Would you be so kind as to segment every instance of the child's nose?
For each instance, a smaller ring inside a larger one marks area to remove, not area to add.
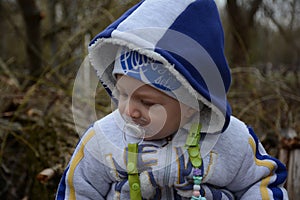
[[[125,108],[125,114],[133,119],[137,119],[141,117],[141,111],[139,107],[138,103],[131,99],[129,100],[128,101]]]

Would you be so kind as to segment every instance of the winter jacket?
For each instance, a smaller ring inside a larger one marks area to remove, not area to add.
[[[203,158],[204,173],[203,180],[203,186],[207,200],[243,199],[247,200],[288,199],[286,191],[283,187],[286,177],[286,170],[282,163],[267,154],[253,131],[237,118],[231,117],[230,123],[227,129],[221,134],[213,148]],[[122,138],[122,128],[124,121],[117,110],[93,124],[86,132],[78,145],[61,181],[57,195],[57,200],[68,199],[93,199],[97,200],[106,199],[110,200],[117,199],[129,199],[129,191],[128,176],[126,170],[126,144]],[[172,140],[152,141],[142,142],[139,147],[138,165],[140,169],[141,192],[143,199],[191,199],[193,187],[192,178],[192,167],[185,146],[187,131],[182,128]],[[202,143],[207,142],[205,138]]]

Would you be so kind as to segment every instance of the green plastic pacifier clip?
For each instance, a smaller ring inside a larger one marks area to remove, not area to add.
[[[206,195],[201,193],[201,184],[203,176],[203,169],[201,169],[202,165],[202,159],[200,149],[200,144],[199,144],[201,136],[201,133],[200,133],[202,126],[201,124],[192,124],[185,145],[188,149],[189,158],[193,166],[193,177],[194,181],[193,190],[193,194],[191,198],[191,200],[207,200],[204,196]]]
[[[127,168],[128,178],[130,189],[130,199],[133,200],[142,200],[140,187],[140,183],[137,166],[138,145],[139,144],[134,143],[134,144],[129,143],[128,146],[128,155]]]
[[[188,148],[188,153],[192,164],[195,168],[199,168],[202,164],[202,160],[200,152],[200,148],[199,144],[200,138],[200,132],[202,127],[201,124],[192,124],[191,128],[190,129],[189,134],[187,138],[185,146]]]

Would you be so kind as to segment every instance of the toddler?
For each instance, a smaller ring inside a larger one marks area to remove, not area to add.
[[[252,129],[231,114],[231,109],[226,97],[231,81],[230,71],[224,53],[224,41],[223,32],[217,8],[213,0],[144,0],[129,10],[92,40],[89,47],[89,58],[102,84],[118,108],[107,116],[97,121],[87,129],[76,149],[62,177],[56,199],[168,199],[217,200],[246,199],[251,200],[288,199],[286,191],[283,187],[287,174],[285,166],[276,159],[267,154]]]

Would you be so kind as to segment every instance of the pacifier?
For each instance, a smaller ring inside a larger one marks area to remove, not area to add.
[[[138,143],[138,144],[142,143],[145,137],[145,132],[144,128],[137,124],[131,123],[125,123],[124,127],[123,128],[123,140],[126,145],[129,143]]]

